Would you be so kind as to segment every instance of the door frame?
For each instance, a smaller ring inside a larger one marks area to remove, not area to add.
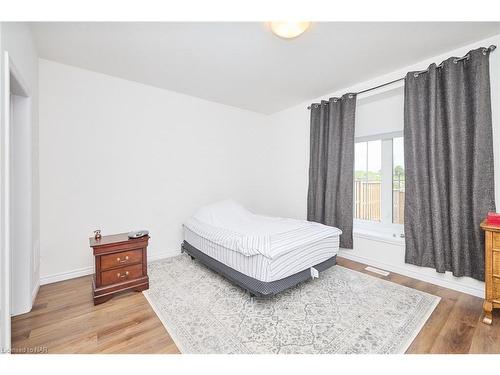
[[[1,270],[0,274],[1,280],[0,284],[1,288],[0,293],[1,302],[0,331],[0,350],[4,353],[10,351],[11,347],[10,294],[11,288],[10,283],[11,271],[10,248],[10,162],[10,123],[11,119],[10,110],[10,60],[8,52],[5,51],[2,57],[3,61],[2,78],[3,85],[2,90],[4,94],[0,108],[3,108],[3,128],[1,134],[0,155],[1,161],[0,190],[0,206],[1,216],[0,235],[1,239],[0,246],[0,260]]]
[[[12,300],[12,261],[13,257],[12,250],[12,223],[13,218],[12,205],[12,186],[13,181],[12,168],[13,157],[12,153],[13,131],[13,119],[14,111],[12,106],[14,102],[14,96],[26,98],[27,118],[22,119],[32,125],[31,98],[31,91],[11,59],[8,52],[4,50],[2,72],[2,85],[1,90],[4,94],[0,106],[3,110],[3,117],[0,121],[3,125],[0,134],[1,139],[0,144],[0,222],[0,278],[0,301],[2,306],[0,316],[0,352],[11,352],[11,318],[13,305]],[[27,311],[31,310],[32,294],[30,289],[24,298]],[[32,277],[33,270],[30,263],[29,268],[30,275],[24,275]],[[30,202],[30,211],[29,220],[32,220],[32,207]],[[32,257],[33,247],[32,242],[30,239],[30,251]],[[30,183],[30,196],[32,196],[32,183]],[[30,153],[28,162],[32,163],[32,157]],[[28,136],[31,140],[32,134],[30,129]],[[30,174],[32,172],[30,163]]]

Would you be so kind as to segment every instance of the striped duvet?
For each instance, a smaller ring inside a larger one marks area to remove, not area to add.
[[[338,253],[340,229],[308,221],[270,217],[252,214],[240,207],[233,208],[234,203],[223,202],[224,208],[216,207],[200,215],[196,215],[184,224],[184,239],[191,245],[213,258],[242,273],[259,280],[268,282],[278,280],[296,273],[322,262]]]
[[[185,226],[184,229],[184,239],[188,243],[209,256],[230,267],[248,276],[264,282],[276,281],[309,268],[326,260],[337,254],[339,246],[339,235],[331,236],[292,250],[279,257],[273,258],[269,258],[259,254],[250,256],[234,251],[212,241],[194,232]]]

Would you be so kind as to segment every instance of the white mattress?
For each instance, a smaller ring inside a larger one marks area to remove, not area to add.
[[[261,281],[269,282],[281,279],[311,267],[332,257],[338,253],[339,245],[339,235],[332,236],[315,241],[306,245],[300,246],[274,258],[270,258],[260,254],[251,255],[249,256],[216,243],[194,232],[185,226],[184,229],[184,239],[188,243],[209,256],[230,267],[246,275]]]
[[[185,222],[184,226],[188,228],[193,232],[217,244],[247,256],[260,255],[270,258],[276,258],[296,248],[302,247],[328,237],[338,237],[342,232],[337,228],[303,220],[258,215],[252,213],[239,204],[231,200],[227,200],[203,207],[191,218]]]
[[[342,232],[337,228],[309,221],[258,215],[252,213],[239,204],[231,200],[227,200],[203,207],[191,218],[184,225],[184,238],[188,243],[209,256],[234,269],[246,275],[264,282],[276,281],[318,264],[336,255],[339,247],[339,237]]]

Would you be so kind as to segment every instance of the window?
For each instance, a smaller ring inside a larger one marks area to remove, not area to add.
[[[392,217],[395,224],[404,224],[404,211],[405,189],[404,159],[404,150],[403,137],[399,137],[397,138],[393,138],[392,142],[393,150],[392,154],[393,156],[393,171],[392,175],[393,183],[393,212]]]
[[[405,180],[404,169],[404,145],[401,133],[392,133],[385,135],[375,136],[356,140],[355,147],[354,184],[354,218],[358,226],[374,225],[397,228],[397,232],[402,233],[402,226],[404,219]]]
[[[376,221],[380,221],[381,213],[381,140],[374,140],[376,141],[361,142],[355,143],[355,180],[354,185],[355,209],[355,213],[354,217],[358,219]]]

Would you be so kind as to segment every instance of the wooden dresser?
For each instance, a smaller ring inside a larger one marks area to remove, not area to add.
[[[500,308],[500,227],[488,225],[486,219],[481,223],[481,227],[485,232],[485,300],[483,304],[484,315],[483,322],[487,324],[492,324],[492,310],[495,308]]]
[[[129,239],[127,233],[104,236],[98,240],[93,237],[89,238],[90,246],[93,250],[93,254],[95,258],[95,273],[93,279],[93,297],[95,305],[105,302],[111,298],[117,293],[130,290],[141,291],[145,290],[149,288],[149,279],[147,273],[147,249],[149,236],[136,239]]]

